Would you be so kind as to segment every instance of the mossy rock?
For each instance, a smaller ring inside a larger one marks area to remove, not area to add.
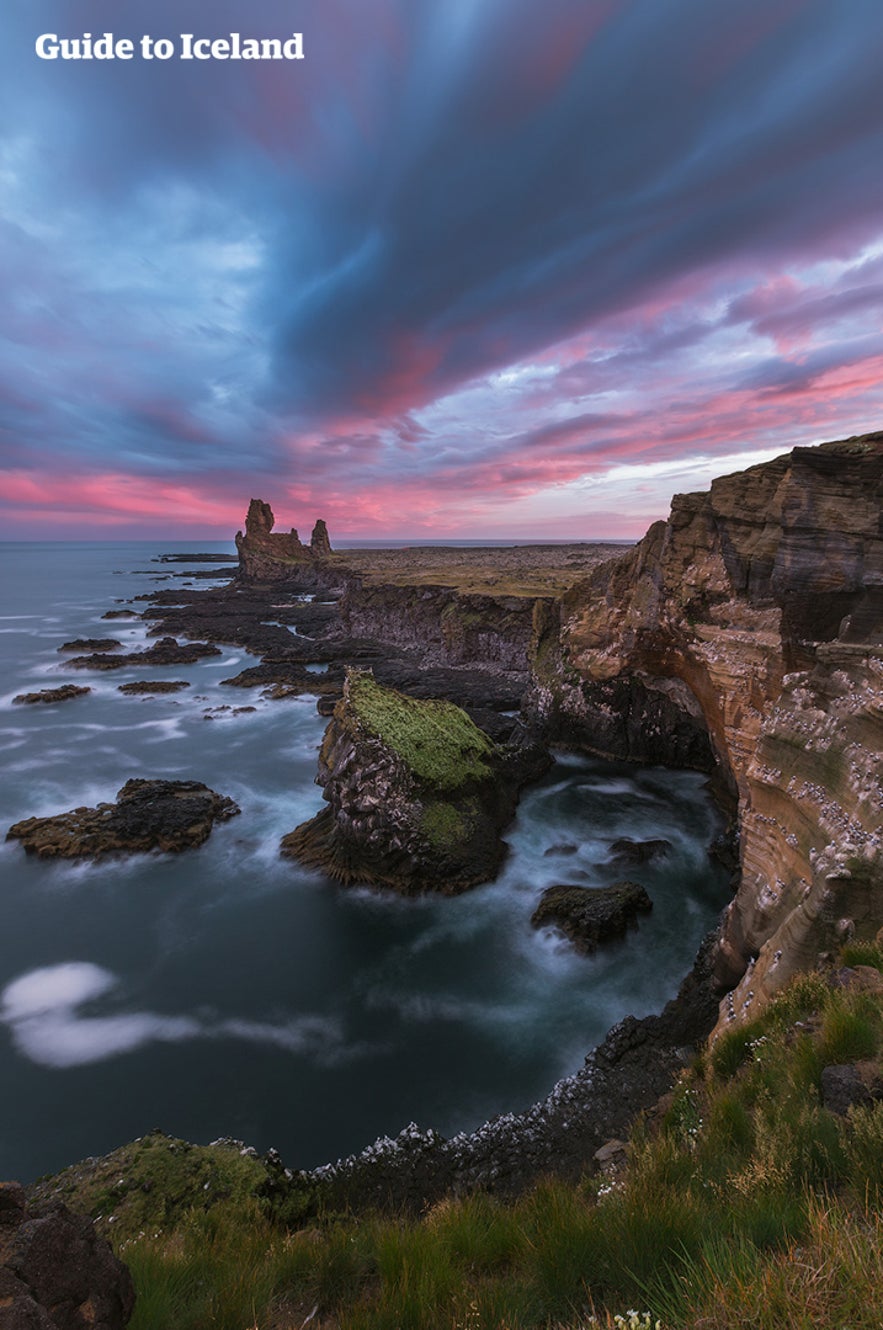
[[[496,750],[493,741],[475,725],[466,712],[452,703],[438,700],[419,700],[382,686],[368,672],[352,672],[348,678],[346,703],[353,719],[399,758],[417,779],[439,790],[452,791],[472,782],[486,780],[493,775],[492,761]]]

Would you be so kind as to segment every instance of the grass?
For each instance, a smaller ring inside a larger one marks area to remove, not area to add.
[[[398,755],[416,777],[435,789],[449,792],[474,782],[486,780],[492,773],[491,761],[496,751],[495,746],[462,709],[451,703],[435,700],[418,700],[382,686],[369,673],[351,672],[347,681],[348,699],[358,722]]]
[[[879,1330],[883,1315],[883,1101],[836,1117],[820,1101],[820,1074],[829,1061],[858,1060],[871,1077],[883,1070],[883,1015],[880,997],[865,987],[835,988],[816,975],[800,978],[745,1029],[728,1033],[683,1074],[663,1118],[636,1128],[630,1145],[628,1167],[613,1179],[546,1180],[510,1203],[483,1193],[439,1202],[417,1220],[387,1215],[316,1214],[298,1228],[258,1197],[248,1176],[208,1210],[180,1185],[173,1165],[201,1177],[189,1155],[148,1143],[144,1158],[167,1170],[163,1184],[182,1196],[178,1213],[162,1230],[140,1230],[118,1245],[132,1270],[139,1296],[131,1330],[208,1330],[388,1330],[582,1330],[628,1326],[630,1309],[640,1309],[635,1326],[706,1330]],[[234,1173],[256,1163],[235,1153],[227,1162]]]

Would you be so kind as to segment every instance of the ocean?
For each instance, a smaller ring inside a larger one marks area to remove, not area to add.
[[[473,1128],[494,1113],[523,1109],[580,1066],[586,1053],[618,1018],[657,1011],[674,992],[727,899],[726,876],[706,855],[721,820],[701,774],[628,766],[561,753],[549,775],[525,793],[507,838],[511,853],[497,881],[457,897],[411,900],[336,885],[278,856],[279,838],[322,807],[314,776],[324,722],[311,695],[276,702],[221,683],[254,659],[235,648],[195,665],[96,673],[72,670],[58,646],[76,637],[113,636],[131,650],[147,643],[144,623],[101,618],[134,596],[174,585],[185,566],[154,562],[166,550],[234,552],[227,542],[1,543],[0,831],[19,819],[109,801],[131,776],[199,779],[239,803],[242,815],[216,827],[205,846],[179,855],[150,854],[87,864],[38,861],[0,837],[0,1178],[32,1179],[86,1156],[100,1154],[154,1128],[198,1142],[233,1135],[262,1151],[275,1146],[291,1168],[309,1167],[337,1158],[413,1121],[446,1134]],[[620,837],[669,839],[669,858],[634,871],[655,904],[627,939],[587,959],[528,921],[542,889],[558,881],[602,885],[627,875],[605,866],[610,842]],[[67,682],[90,685],[91,695],[48,706],[13,704],[14,695]],[[186,692],[143,697],[122,695],[117,685],[138,678],[188,680]],[[239,715],[216,708],[256,707]]]

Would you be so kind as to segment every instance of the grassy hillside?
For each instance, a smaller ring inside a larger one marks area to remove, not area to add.
[[[729,1032],[695,1062],[658,1113],[636,1131],[623,1172],[570,1185],[549,1180],[507,1205],[487,1195],[444,1201],[418,1220],[322,1213],[321,1197],[266,1187],[266,1175],[233,1147],[208,1157],[196,1148],[145,1137],[145,1149],[162,1149],[162,1161],[142,1159],[143,1168],[159,1170],[153,1186],[131,1161],[124,1187],[87,1194],[86,1175],[68,1175],[68,1199],[92,1207],[132,1270],[139,1295],[132,1330],[296,1330],[455,1330],[608,1327],[700,1327],[704,1330],[879,1330],[883,1316],[883,1100],[883,989],[883,956],[875,946],[847,948],[836,971],[799,978],[757,1021]],[[822,1072],[832,1066],[852,1068],[838,1075],[869,1100],[841,1115],[822,1106]]]

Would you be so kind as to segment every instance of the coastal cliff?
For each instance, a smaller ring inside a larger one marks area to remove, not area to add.
[[[714,481],[708,493],[675,496],[668,521],[656,523],[632,552],[600,568],[564,595],[537,646],[528,708],[556,735],[606,754],[708,768],[737,799],[741,879],[720,931],[714,972],[721,988],[734,988],[723,1003],[718,1028],[757,1013],[796,971],[808,968],[850,935],[871,938],[883,924],[883,788],[880,781],[883,744],[883,432],[791,452],[773,461]]]

